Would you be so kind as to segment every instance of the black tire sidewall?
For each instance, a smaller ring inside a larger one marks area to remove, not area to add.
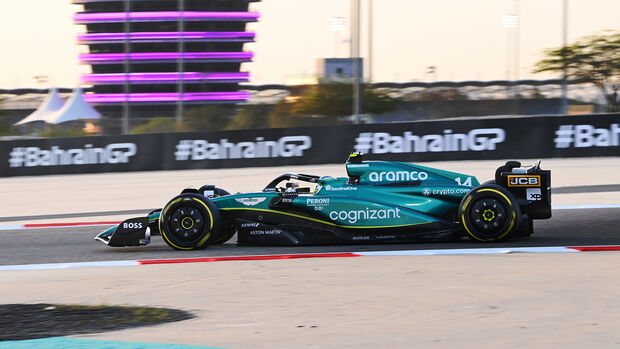
[[[210,243],[212,244],[222,244],[229,240],[234,236],[236,232],[234,230],[226,231],[222,231],[220,238],[219,238]],[[215,197],[221,197],[231,195],[229,192],[221,188],[217,187],[213,188],[213,189]],[[200,193],[203,193],[206,188],[209,185],[205,185],[198,189]]]
[[[160,233],[165,242],[171,247],[178,250],[187,250],[204,249],[214,241],[220,238],[219,234],[221,225],[221,221],[219,211],[213,202],[202,195],[193,193],[183,193],[170,200],[162,210],[159,221],[159,227]],[[171,232],[170,225],[170,220],[173,213],[183,207],[191,207],[196,209],[200,212],[205,222],[203,227],[198,236],[190,241],[184,241],[180,239]]]
[[[461,222],[467,234],[472,240],[480,242],[493,242],[506,241],[515,232],[519,230],[520,216],[520,209],[514,197],[509,191],[502,187],[494,184],[486,184],[473,189],[463,198],[459,207],[459,211]],[[503,225],[501,230],[491,233],[486,233],[481,231],[474,226],[471,221],[471,211],[475,203],[485,198],[492,198],[500,202],[506,211],[508,218],[507,222]]]

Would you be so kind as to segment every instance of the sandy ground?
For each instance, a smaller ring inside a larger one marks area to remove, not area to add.
[[[602,253],[368,257],[266,261],[247,261],[112,268],[93,268],[39,271],[0,271],[0,293],[3,303],[27,303],[44,302],[164,306],[193,311],[199,318],[174,324],[85,336],[81,338],[202,345],[230,348],[346,348],[477,347],[481,348],[532,347],[576,348],[591,347],[620,346],[620,281],[617,277],[620,253]],[[120,210],[159,207],[185,186],[212,183],[234,192],[260,189],[271,178],[283,172],[293,171],[344,176],[344,166],[336,165],[283,168],[212,170],[8,178],[0,179],[1,211],[6,216],[15,216]],[[545,160],[542,167],[552,169],[553,187],[620,183],[620,158]],[[489,179],[501,161],[427,163],[434,167],[471,173],[483,181]],[[553,204],[620,203],[619,193],[555,194]]]
[[[173,324],[84,336],[79,338],[202,345],[232,348],[450,348],[458,347],[497,348],[550,347],[559,348],[610,347],[620,345],[620,283],[617,277],[620,253],[576,253],[572,254],[526,254],[459,256],[391,257],[366,257],[142,266],[125,268],[95,268],[49,271],[0,272],[0,293],[5,303],[22,302],[48,302],[102,304],[127,304],[174,307],[194,312],[198,318]]]

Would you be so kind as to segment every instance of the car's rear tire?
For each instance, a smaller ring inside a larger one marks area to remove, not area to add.
[[[221,220],[219,210],[212,201],[202,195],[193,193],[183,193],[170,200],[162,210],[159,219],[159,230],[165,242],[171,247],[178,250],[190,250],[203,249],[214,242],[220,239]]]
[[[521,216],[520,209],[513,195],[508,191],[502,187],[494,184],[487,184],[476,187],[463,197],[459,209],[461,222],[467,234],[472,240],[482,242],[495,242],[504,241],[510,238],[514,232],[518,232]]]

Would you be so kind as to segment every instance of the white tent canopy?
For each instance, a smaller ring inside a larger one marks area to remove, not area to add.
[[[39,108],[25,118],[14,124],[16,125],[20,125],[36,121],[46,121],[46,118],[51,114],[59,110],[64,106],[64,102],[60,96],[56,88],[51,88],[47,96]]]
[[[82,88],[77,87],[74,91],[73,94],[62,108],[54,112],[46,114],[44,121],[51,124],[58,124],[75,120],[91,120],[100,118],[101,114],[95,110],[92,106],[85,101],[83,97]]]

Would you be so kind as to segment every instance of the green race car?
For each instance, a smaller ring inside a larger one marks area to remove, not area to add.
[[[238,245],[304,245],[419,242],[457,240],[466,236],[475,241],[486,242],[504,241],[514,236],[530,236],[533,232],[533,220],[551,218],[550,171],[540,169],[540,161],[529,167],[521,167],[520,162],[510,161],[496,170],[495,179],[481,185],[475,177],[403,162],[379,161],[364,161],[361,153],[353,153],[345,164],[348,176],[339,178],[291,173],[284,174],[274,179],[260,192],[231,194],[212,185],[205,185],[198,189],[186,189],[167,203],[163,209],[151,212],[148,216],[129,219],[98,234],[95,239],[114,247],[147,245],[153,235],[161,235],[168,245],[179,250],[202,249],[210,245],[226,242],[236,234]]]

